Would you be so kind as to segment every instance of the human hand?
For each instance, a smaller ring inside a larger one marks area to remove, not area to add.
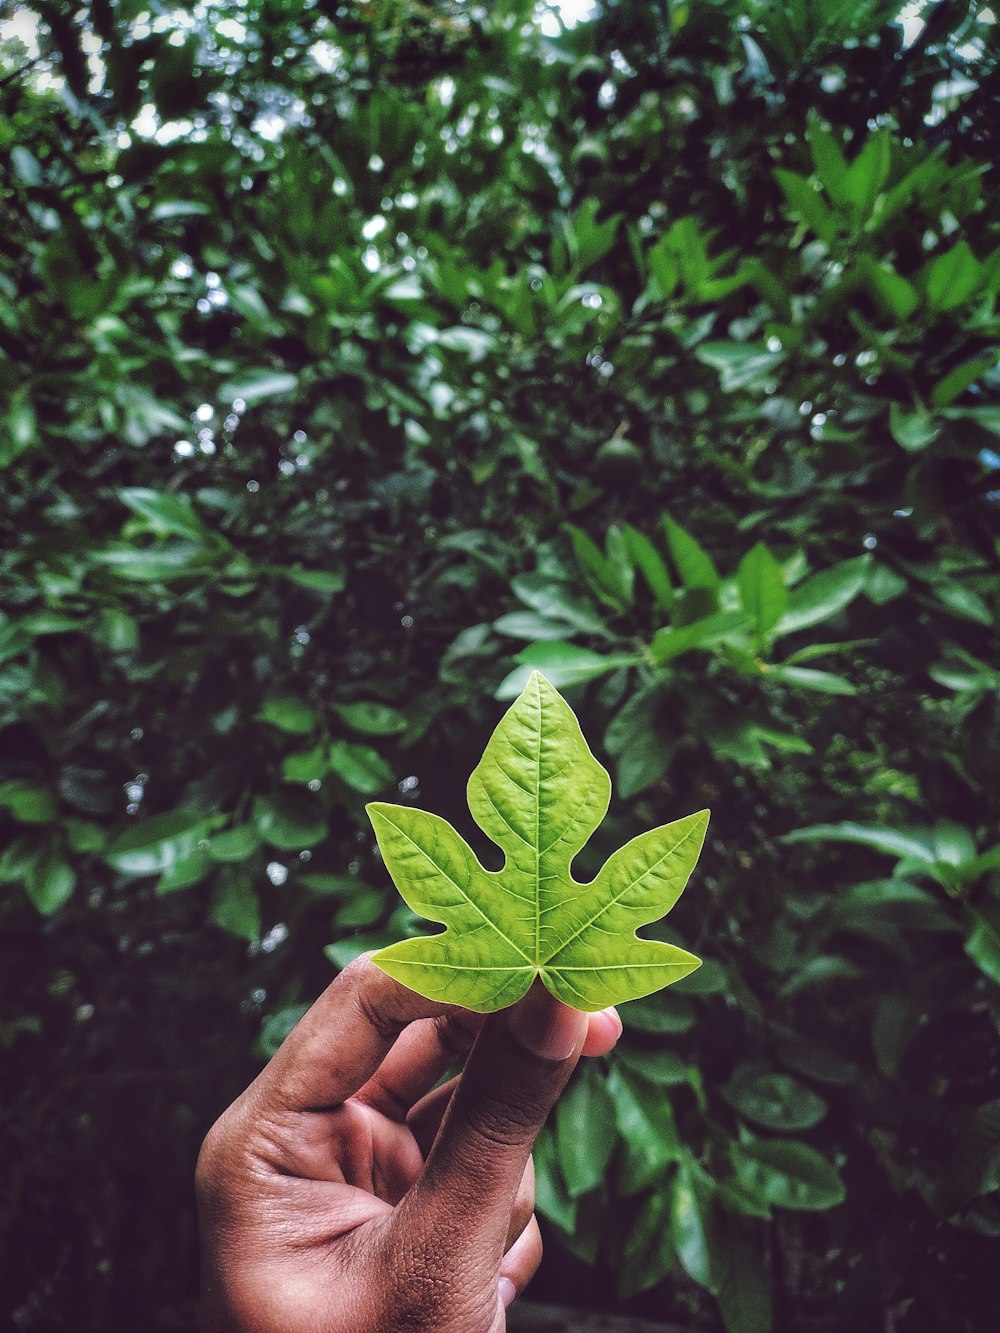
[[[427,1000],[405,989],[362,956],[345,970],[306,1014],[259,1077],[212,1127],[198,1160],[197,1182],[202,1243],[204,1326],[212,1333],[503,1333],[506,1307],[533,1275],[542,1256],[534,1208],[531,1146],[581,1054],[605,1054],[616,1042],[622,1027],[615,1011],[586,1015],[559,1003],[538,985],[514,1007],[488,1018]],[[434,1085],[475,1041],[461,1075],[437,1089]]]

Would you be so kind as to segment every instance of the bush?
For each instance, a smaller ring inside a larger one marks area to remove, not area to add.
[[[686,983],[625,1009],[626,1041],[612,1059],[581,1073],[538,1148],[540,1203],[552,1239],[597,1275],[549,1266],[548,1291],[564,1299],[614,1283],[623,1309],[700,1317],[733,1333],[779,1327],[978,1328],[993,1303],[989,1263],[1000,1228],[1000,848],[998,840],[997,297],[1000,283],[993,15],[980,4],[938,5],[908,42],[894,4],[610,3],[572,29],[519,0],[492,5],[115,7],[93,3],[79,25],[41,4],[8,20],[3,34],[0,382],[6,392],[0,651],[0,858],[9,1181],[1,1222],[18,1328],[89,1327],[184,1327],[195,1258],[188,1183],[199,1136],[337,967],[363,949],[417,929],[379,865],[362,805],[374,795],[421,802],[470,831],[461,788],[502,705],[533,666],[566,691],[616,781],[612,816],[580,870],[640,829],[709,804],[714,822],[700,873],[663,933],[710,960]]]

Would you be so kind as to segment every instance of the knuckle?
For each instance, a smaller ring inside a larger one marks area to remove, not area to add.
[[[433,1019],[439,1044],[446,1053],[457,1058],[465,1054],[476,1038],[481,1023],[471,1015],[443,1014]]]
[[[531,1107],[496,1095],[486,1099],[469,1099],[459,1096],[454,1099],[454,1114],[464,1121],[464,1128],[487,1148],[500,1151],[523,1147],[533,1142],[538,1132],[538,1121]]]

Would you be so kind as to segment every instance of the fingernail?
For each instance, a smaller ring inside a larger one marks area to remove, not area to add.
[[[504,1309],[508,1308],[515,1298],[516,1294],[516,1289],[512,1281],[504,1276],[499,1279],[499,1294]]]
[[[613,1024],[617,1034],[615,1038],[616,1042],[620,1038],[623,1032],[623,1025],[620,1016],[614,1007],[610,1007],[602,1011],[603,1015]]]
[[[548,1060],[557,1061],[568,1059],[574,1052],[580,1040],[587,1020],[585,1015],[557,1001],[546,993],[530,995],[512,1011],[511,1030],[516,1039],[533,1054]]]

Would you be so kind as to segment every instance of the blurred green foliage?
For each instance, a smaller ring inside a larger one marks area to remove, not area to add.
[[[775,1328],[983,1329],[1000,1226],[1000,850],[997,845],[1000,184],[996,140],[1000,74],[994,15],[976,0],[943,0],[903,27],[898,1],[605,0],[575,28],[526,3],[100,0],[69,9],[33,0],[0,26],[0,462],[0,853],[5,1175],[0,1238],[16,1328],[188,1327],[195,1255],[188,1181],[199,1136],[339,964],[419,926],[390,890],[362,811],[366,798],[417,799],[470,831],[460,786],[503,706],[535,666],[566,692],[616,781],[612,815],[577,872],[640,829],[709,804],[716,815],[698,876],[662,934],[710,960],[666,995],[627,1006],[621,1051],[581,1072],[538,1148],[539,1198],[554,1250],[593,1266],[594,1277],[556,1257],[539,1281],[554,1296],[597,1299],[611,1281],[625,1307],[749,1333]]]

